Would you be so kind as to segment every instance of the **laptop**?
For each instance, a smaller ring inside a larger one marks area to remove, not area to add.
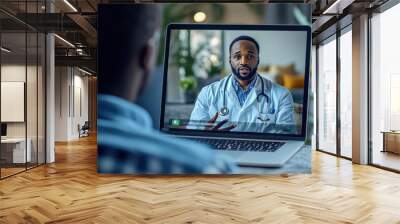
[[[167,27],[160,123],[160,130],[165,133],[207,144],[217,152],[231,157],[238,165],[260,167],[281,167],[304,145],[306,130],[311,40],[311,30],[309,26],[295,25],[232,25],[210,24],[171,24]]]

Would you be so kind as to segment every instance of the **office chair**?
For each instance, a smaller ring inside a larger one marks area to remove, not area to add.
[[[89,134],[90,124],[89,126],[89,121],[85,121],[84,125],[81,128],[79,124],[78,123],[78,128],[79,138],[82,137],[87,137]]]

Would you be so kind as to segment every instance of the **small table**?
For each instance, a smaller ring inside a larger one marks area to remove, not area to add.
[[[400,131],[384,131],[380,133],[383,133],[383,148],[382,152],[390,152],[398,154],[400,154]]]

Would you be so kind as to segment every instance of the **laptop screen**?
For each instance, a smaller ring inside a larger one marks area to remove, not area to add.
[[[305,136],[305,129],[307,105],[310,52],[310,28],[306,26],[235,25],[176,24],[172,24],[168,27],[167,34],[164,79],[163,100],[160,126],[163,131],[203,133],[208,132],[235,133],[249,133],[293,136]]]

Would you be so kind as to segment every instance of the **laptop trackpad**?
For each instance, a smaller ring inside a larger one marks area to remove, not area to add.
[[[234,161],[236,161],[243,156],[246,152],[242,151],[230,151],[226,150],[228,151],[222,151],[218,152],[220,153],[227,156],[231,157]]]

